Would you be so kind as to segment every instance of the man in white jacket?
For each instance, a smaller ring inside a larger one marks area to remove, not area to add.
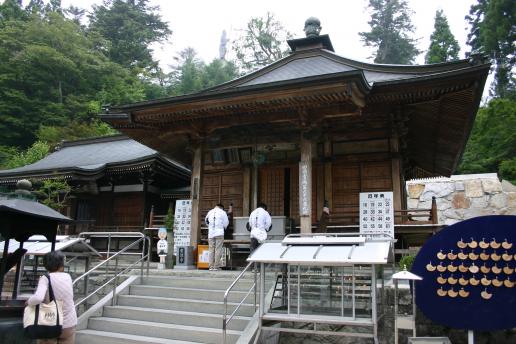
[[[228,216],[227,215],[222,204],[218,204],[207,213],[205,220],[209,230],[208,234],[209,252],[209,270],[219,270],[221,264],[222,248],[223,250],[224,231],[229,224]]]
[[[249,221],[250,238],[251,242],[250,247],[250,253],[252,254],[255,249],[262,243],[266,240],[267,236],[267,232],[270,231],[272,222],[270,214],[267,211],[267,206],[263,203],[259,203],[257,208],[250,214]]]

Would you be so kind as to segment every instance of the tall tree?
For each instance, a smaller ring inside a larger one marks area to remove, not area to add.
[[[492,99],[486,107],[481,108],[478,112],[470,138],[466,146],[459,169],[459,173],[473,173],[498,172],[499,176],[516,184],[516,135],[514,135],[514,128],[516,128],[516,101],[509,99]]]
[[[86,14],[86,10],[82,8],[71,5],[66,9],[64,11],[70,19],[70,17],[77,25],[81,25],[81,22],[83,18]]]
[[[420,52],[416,47],[416,40],[410,37],[409,34],[414,32],[414,27],[411,22],[410,17],[412,13],[405,0],[369,0],[369,6],[371,14],[371,20],[367,23],[371,26],[371,31],[358,33],[366,46],[374,47],[377,51],[373,54],[375,63],[392,64],[409,64],[413,63],[416,57]]]
[[[0,4],[0,27],[4,23],[9,20],[24,20],[28,19],[28,15],[23,9],[21,0],[6,0]]]
[[[103,47],[111,60],[124,66],[133,68],[138,73],[143,70],[148,72],[156,69],[157,64],[153,59],[151,46],[153,43],[160,42],[168,38],[171,33],[167,23],[162,20],[161,15],[157,12],[160,8],[147,5],[149,0],[105,0],[103,4],[98,6],[94,4],[93,11],[90,16],[90,31],[98,33],[105,38],[107,44]]]
[[[82,120],[90,119],[100,112],[101,103],[122,103],[144,99],[143,88],[140,81],[127,70],[107,59],[102,52],[95,49],[94,43],[85,36],[81,27],[58,12],[32,13],[28,21],[10,20],[0,26],[0,89],[0,145],[27,147],[34,141],[36,132],[42,123],[51,126],[67,125],[71,119]]]
[[[178,56],[174,57],[176,64],[173,68],[173,70],[170,74],[171,82],[171,93],[174,95],[180,95],[192,93],[203,89],[203,72],[205,65],[203,61],[197,57],[197,52],[191,47],[187,47],[178,54]]]
[[[456,60],[459,58],[458,53],[459,55],[460,48],[458,43],[451,31],[446,17],[444,14],[443,10],[437,10],[435,16],[434,31],[430,37],[430,44],[429,49],[425,57],[425,61],[427,64],[444,62]]]
[[[247,27],[241,31],[240,37],[233,41],[233,49],[236,55],[236,61],[239,67],[245,72],[249,72],[270,64],[280,59],[288,54],[289,50],[286,41],[291,35],[275,17],[272,13],[268,12],[264,17],[254,17],[247,23]]]
[[[473,51],[477,51],[485,53],[489,55],[495,66],[495,82],[492,91],[493,95],[502,97],[509,96],[514,97],[516,92],[516,82],[514,74],[514,70],[516,65],[516,56],[514,43],[516,40],[516,2],[512,0],[478,0],[478,2],[471,7],[469,15],[465,17],[471,26],[471,30],[469,34],[467,43],[472,47]]]
[[[212,87],[218,85],[231,80],[238,76],[238,68],[234,62],[220,59],[214,59],[211,63],[205,66],[203,74],[203,88]]]
[[[206,65],[202,60],[197,57],[197,53],[193,48],[189,47],[180,52],[178,56],[173,59],[177,62],[169,76],[170,82],[169,93],[173,95],[181,95],[196,92],[211,87],[215,86],[233,79],[238,76],[238,70],[234,62],[218,59],[214,59],[210,64]]]

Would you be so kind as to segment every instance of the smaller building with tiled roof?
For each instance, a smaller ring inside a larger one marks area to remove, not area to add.
[[[165,212],[171,200],[162,198],[162,190],[188,187],[190,180],[190,168],[171,159],[162,154],[123,135],[103,137],[65,142],[59,146],[57,150],[46,157],[32,164],[13,169],[0,171],[0,185],[13,188],[19,179],[28,179],[38,181],[63,177],[73,188],[67,207],[63,212],[76,221],[76,228],[70,227],[70,233],[76,233],[84,230],[101,229],[133,230],[144,227],[152,205],[158,211]]]

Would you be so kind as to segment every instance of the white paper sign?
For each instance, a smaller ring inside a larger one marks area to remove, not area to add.
[[[191,215],[192,211],[191,200],[177,200],[175,208],[174,233],[174,255],[177,255],[177,247],[182,246],[190,246],[191,222]]]
[[[394,221],[393,198],[393,192],[374,192],[370,193],[360,193],[360,234],[371,235],[386,234],[393,238],[394,238]]]
[[[299,193],[300,215],[303,216],[309,216],[311,213],[311,180],[309,179],[309,175],[308,164],[305,162],[299,162],[299,171],[300,189]]]

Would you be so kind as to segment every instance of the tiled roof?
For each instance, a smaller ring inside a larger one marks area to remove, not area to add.
[[[108,165],[113,165],[134,162],[159,156],[158,152],[127,137],[122,135],[115,136],[66,142],[59,150],[32,164],[13,169],[0,171],[0,178],[23,173],[32,173],[40,171],[47,171],[80,170],[86,172],[100,170]],[[162,156],[163,159],[181,169],[187,169],[171,160]]]
[[[375,82],[404,79],[417,77],[419,73],[403,73],[392,71],[375,71],[359,68],[331,58],[321,55],[316,56],[307,56],[291,60],[280,66],[254,78],[249,81],[239,84],[238,87],[262,84],[281,81],[290,80],[307,77],[361,70],[363,71],[367,82],[371,85]]]

